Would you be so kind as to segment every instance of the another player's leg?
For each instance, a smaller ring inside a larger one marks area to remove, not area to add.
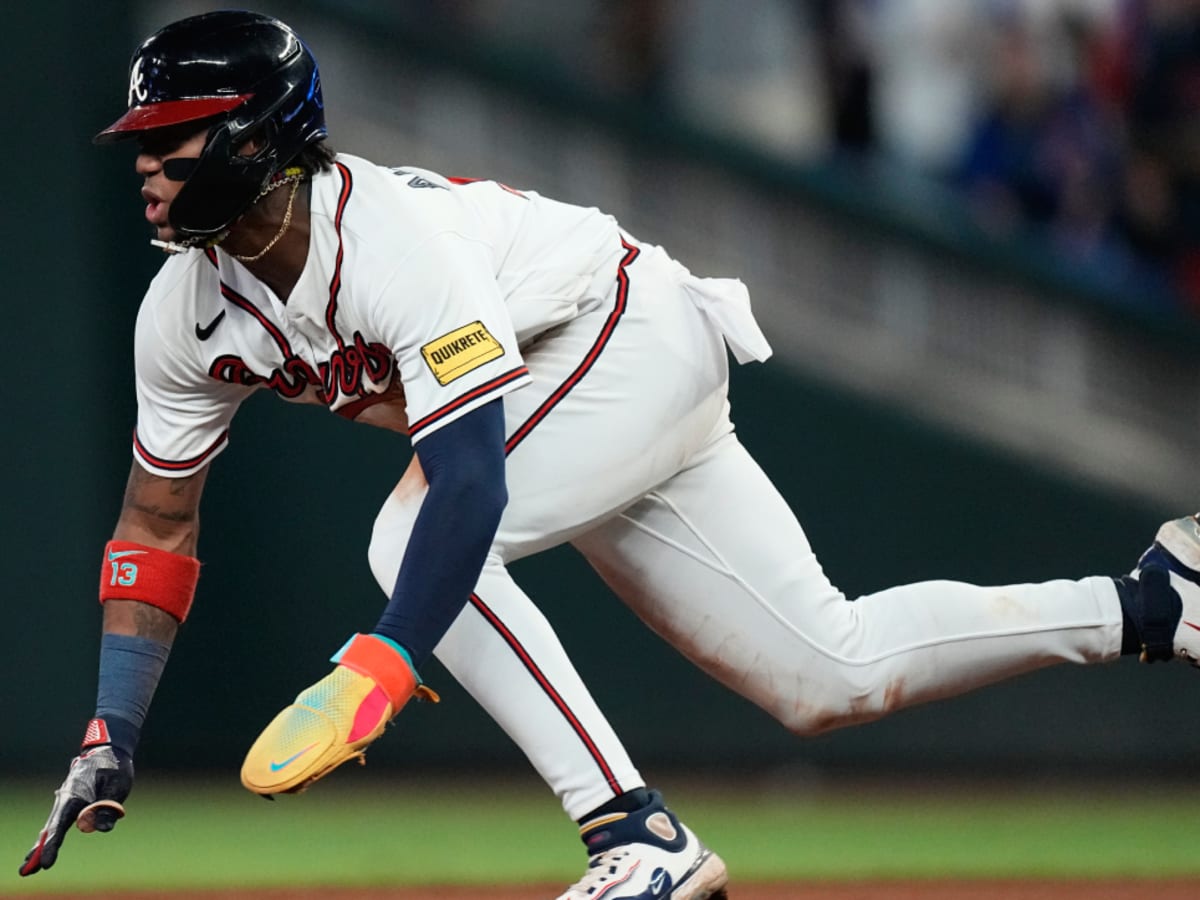
[[[763,473],[731,434],[719,439],[688,468],[617,517],[574,542],[612,587],[644,620],[710,674],[766,709],[797,733],[810,734],[879,717],[895,709],[948,696],[1058,662],[1092,663],[1115,659],[1129,645],[1124,645],[1122,596],[1149,609],[1148,621],[1166,617],[1173,635],[1175,618],[1156,611],[1176,593],[1154,588],[1157,555],[1144,562],[1140,583],[1132,578],[1121,585],[1107,576],[988,588],[940,580],[894,588],[849,602],[826,578],[793,514]],[[1188,591],[1200,553],[1187,527],[1175,524],[1160,531],[1160,544],[1176,558],[1168,586]]]

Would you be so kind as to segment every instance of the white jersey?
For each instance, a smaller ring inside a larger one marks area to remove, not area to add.
[[[229,425],[240,403],[254,390],[267,387],[285,399],[323,404],[350,419],[362,416],[371,405],[403,394],[409,435],[415,441],[474,409],[530,381],[520,348],[552,327],[571,320],[608,292],[623,252],[617,223],[598,211],[564,204],[492,182],[452,180],[422,169],[385,169],[353,156],[339,155],[333,170],[314,177],[310,205],[310,245],[305,268],[285,303],[220,248],[172,256],[153,280],[139,312],[135,343],[138,416],[134,455],[150,472],[174,478],[194,473],[227,446]]]

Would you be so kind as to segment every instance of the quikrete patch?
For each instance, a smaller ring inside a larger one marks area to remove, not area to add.
[[[479,320],[461,327],[422,346],[421,351],[426,362],[439,383],[445,385],[484,364],[504,355],[504,349]]]

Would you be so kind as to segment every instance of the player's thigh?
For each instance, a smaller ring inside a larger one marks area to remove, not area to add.
[[[635,262],[630,268],[630,288],[626,309],[616,318],[611,301],[570,323],[524,352],[534,383],[503,398],[511,447],[506,466],[509,500],[496,543],[504,559],[511,561],[565,541],[624,506],[683,467],[717,433],[727,429],[727,365],[724,341],[680,288],[664,274]]]
[[[857,638],[853,607],[827,579],[797,519],[770,481],[731,433],[716,443],[701,459],[619,514],[573,542],[595,569],[633,611],[678,650],[723,683],[777,714],[776,705],[795,693],[778,686],[795,683],[798,673],[836,664],[833,657]]]

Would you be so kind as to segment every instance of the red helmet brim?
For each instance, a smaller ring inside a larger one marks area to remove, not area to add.
[[[110,126],[96,135],[93,141],[98,144],[111,143],[149,130],[203,119],[226,112],[242,104],[252,97],[253,93],[165,101],[132,107]]]

